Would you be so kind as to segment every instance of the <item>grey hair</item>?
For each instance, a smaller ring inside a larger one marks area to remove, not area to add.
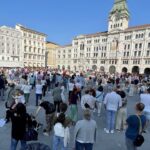
[[[84,119],[89,120],[91,119],[91,113],[89,109],[85,109],[87,110],[84,110]]]

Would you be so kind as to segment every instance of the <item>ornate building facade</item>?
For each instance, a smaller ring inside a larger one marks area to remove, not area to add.
[[[22,40],[23,62],[23,66],[28,67],[45,67],[45,62],[46,46],[46,38],[47,36],[43,33],[27,28],[21,25],[16,25],[16,29],[21,32],[22,36]]]
[[[45,67],[45,63],[46,45],[46,35],[37,31],[24,27],[21,25],[16,25],[16,27],[14,28],[9,27],[5,26],[1,26],[0,29],[0,67],[11,67],[9,68],[16,67]]]
[[[115,0],[113,7],[109,14],[108,23],[108,31],[85,35],[80,35],[74,38],[71,45],[56,49],[56,67],[64,68],[69,69],[74,71],[77,70],[94,70],[113,73],[118,72],[127,72],[146,73],[150,73],[150,24],[141,26],[129,27],[130,12],[129,14],[126,0]]]
[[[16,29],[5,26],[1,26],[3,27],[0,27],[0,67],[23,67],[23,59],[22,42],[22,37],[21,33],[17,30]]]

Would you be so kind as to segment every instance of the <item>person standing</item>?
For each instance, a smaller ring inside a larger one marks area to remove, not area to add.
[[[60,89],[58,82],[56,85],[55,83],[55,88],[53,90],[52,94],[54,102],[55,108],[58,113],[60,112],[60,104],[62,103],[61,92],[62,92],[61,87]]]
[[[0,100],[2,100],[3,102],[4,98],[4,92],[5,86],[4,77],[3,79],[2,75],[0,75],[0,98],[1,96]]]
[[[75,87],[74,86],[73,92],[71,94],[69,103],[70,105],[70,115],[69,116],[73,123],[74,124],[75,124],[77,120],[78,110],[77,106],[78,96],[78,89]]]
[[[12,124],[11,133],[11,143],[10,150],[15,150],[17,149],[17,145],[20,140],[21,144],[21,150],[26,150],[26,142],[24,138],[26,130],[26,128],[27,124],[31,124],[29,123],[30,121],[29,115],[26,112],[26,108],[24,104],[20,103],[19,102],[16,106],[16,111],[11,113],[11,120]]]
[[[122,106],[118,109],[116,119],[116,130],[121,131],[121,130],[125,130],[126,129],[126,125],[127,113],[127,100],[126,93],[120,89],[121,90],[117,91],[117,95],[118,93],[121,97],[122,101]]]
[[[75,85],[73,79],[70,79],[70,82],[68,84],[69,95],[69,99],[70,97]]]
[[[150,121],[150,88],[148,88],[146,93],[140,95],[141,102],[145,105],[145,107],[143,111],[146,117],[147,121],[146,127],[147,127]]]
[[[75,150],[91,150],[93,149],[93,145],[96,141],[96,137],[97,127],[96,121],[92,120],[91,117],[91,113],[89,109],[85,109],[87,110],[84,110],[84,119],[77,122],[75,126],[74,135],[74,142]]]
[[[107,127],[105,128],[104,129],[105,132],[108,133],[114,133],[115,121],[116,113],[119,107],[120,108],[122,105],[122,100],[120,96],[121,95],[119,95],[115,92],[115,88],[114,90],[106,95],[104,101],[104,105],[106,109],[107,113]]]
[[[32,87],[32,90],[34,88],[35,84],[35,76],[32,74],[29,78],[29,82]]]
[[[91,90],[87,90],[89,89],[85,90],[85,95],[82,96],[81,101],[81,108],[84,110],[88,108],[89,109],[92,111],[93,111],[95,107],[96,101],[95,97],[92,96],[92,94]]]
[[[54,121],[55,113],[55,108],[54,104],[53,104],[48,101],[40,101],[40,104],[36,111],[35,116],[35,118],[38,114],[41,108],[43,108],[45,111],[46,122],[47,124],[46,128],[43,130],[44,134],[44,135],[49,136],[49,134],[52,129]]]
[[[45,97],[47,88],[47,84],[44,74],[41,81],[42,87],[42,96]]]
[[[32,86],[27,83],[29,82],[26,82],[25,85],[22,86],[22,91],[24,92],[25,102],[26,103],[30,102],[29,101],[30,91],[32,87]]]
[[[100,116],[102,104],[104,99],[104,96],[103,87],[101,86],[97,89],[96,94],[96,104],[97,108],[98,116]]]
[[[146,117],[143,115],[142,114],[143,111],[145,106],[144,105],[143,103],[137,103],[135,107],[136,114],[134,115],[129,116],[126,121],[127,123],[127,128],[125,134],[126,140],[126,144],[127,150],[137,150],[137,148],[134,144],[134,142],[136,138],[139,133],[140,127],[141,125],[142,130],[142,132],[144,128],[146,123]]]
[[[70,134],[69,129],[67,125],[65,120],[66,120],[65,115],[64,113],[60,113],[56,120],[56,122],[54,124],[54,129],[53,144],[53,150],[67,150],[67,146],[70,138]]]
[[[36,106],[38,106],[38,100],[41,100],[42,98],[42,89],[43,87],[40,80],[37,80],[37,83],[35,88],[36,98]]]

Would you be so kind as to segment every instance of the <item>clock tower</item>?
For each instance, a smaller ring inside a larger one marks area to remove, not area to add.
[[[109,32],[113,32],[117,31],[124,30],[127,28],[128,28],[129,20],[129,13],[126,0],[115,0],[114,5],[111,11],[110,12],[109,17],[108,30]]]

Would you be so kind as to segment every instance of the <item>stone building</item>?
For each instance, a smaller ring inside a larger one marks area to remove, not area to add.
[[[150,75],[150,24],[142,25],[131,27],[129,27],[130,13],[129,13],[126,0],[115,0],[113,7],[109,14],[108,21],[108,31],[95,33],[94,34],[80,35],[74,38],[71,45],[56,49],[56,66],[62,68],[71,68],[71,70],[88,70],[86,69],[94,70],[103,71],[112,73],[119,72],[149,73]]]
[[[37,31],[27,28],[21,25],[16,25],[16,27],[14,28],[9,27],[5,26],[1,26],[0,29],[0,67],[8,67],[12,68],[17,67],[45,67],[45,63],[46,45],[46,35]]]
[[[43,33],[30,29],[18,24],[17,26],[16,24],[16,29],[21,32],[22,36],[22,43],[23,59],[23,65],[26,67],[45,67],[45,62],[46,46],[46,38],[47,36]]]
[[[23,60],[22,41],[22,37],[21,33],[17,30],[13,28],[5,26],[1,26],[0,29],[0,67],[23,67]]]
[[[48,67],[52,68],[56,68],[56,59],[54,58],[56,58],[55,54],[56,56],[55,49],[56,48],[60,47],[59,46],[58,44],[48,41],[46,43],[46,56],[45,60],[46,64],[44,64]]]

